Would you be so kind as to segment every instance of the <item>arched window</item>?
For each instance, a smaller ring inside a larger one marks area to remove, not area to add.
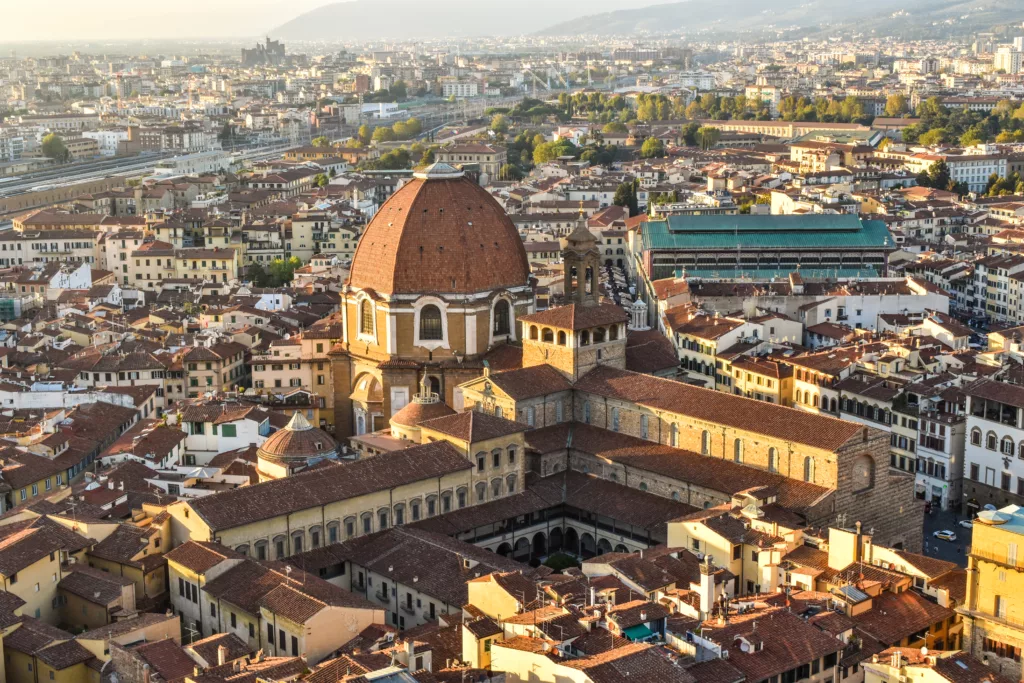
[[[548,328],[544,328],[542,331],[542,341],[548,343],[554,343],[554,334],[552,329]]]
[[[516,492],[517,488],[517,476],[513,474],[506,476],[506,490],[508,494],[512,494]]]
[[[442,316],[439,307],[432,304],[423,307],[420,312],[420,317],[419,334],[421,340],[443,340],[443,335]]]
[[[567,339],[565,331],[559,331],[557,335],[557,341],[558,345],[565,346]]]
[[[584,424],[590,424],[591,418],[591,407],[589,401],[585,401],[583,406],[584,418]]]
[[[819,404],[819,397],[816,393],[813,397],[812,402],[813,407],[817,408]]]
[[[611,427],[612,431],[619,431],[619,409],[616,407],[612,407],[612,420]]]
[[[775,473],[778,469],[778,451],[775,447],[770,447],[768,453],[768,470]]]
[[[642,439],[647,439],[649,436],[649,417],[645,414],[641,415],[640,428],[640,435]]]
[[[808,456],[804,460],[804,480],[807,482],[814,483],[814,461],[812,457]]]
[[[593,333],[593,342],[596,344],[605,342],[605,332],[604,328],[596,328]]]
[[[670,445],[673,447],[678,447],[679,443],[678,424],[672,424],[671,428]]]
[[[743,463],[743,441],[739,438],[734,439],[734,461],[738,463]]]
[[[803,402],[803,391],[798,389],[795,394],[795,400],[798,404]]]
[[[673,491],[672,494],[672,500],[677,502],[680,501],[680,495],[678,491]]]
[[[1021,441],[1020,445],[1019,446],[1018,457],[1022,459],[1024,459],[1024,441]]]
[[[613,341],[617,340],[618,336],[618,325],[611,325],[608,330],[608,340]]]
[[[982,446],[982,433],[980,429],[974,428],[971,433],[971,442],[973,445]]]
[[[1001,441],[1001,452],[1005,455],[1014,455],[1015,448],[1015,444],[1013,440],[1008,436],[1004,436]]]
[[[590,335],[589,331],[585,330],[580,333],[580,345],[585,346],[590,344]]]
[[[509,335],[511,331],[511,320],[510,305],[506,300],[502,299],[496,303],[493,314],[493,335]]]
[[[502,482],[501,478],[496,478],[491,481],[491,489],[493,498],[497,498],[501,496]]]
[[[641,482],[638,488],[642,491],[646,491],[648,490],[648,486],[645,482]]]
[[[467,490],[464,488],[460,488],[456,491],[456,495],[459,509],[466,507],[467,503]]]
[[[701,438],[701,451],[703,455],[711,455],[711,433],[707,430],[703,430]]]
[[[997,448],[997,438],[995,432],[989,432],[986,436],[986,447],[990,450],[995,451]]]
[[[365,299],[360,303],[360,333],[365,334],[372,334],[374,329],[373,312],[373,308],[371,302]]]
[[[486,499],[486,494],[487,486],[485,482],[478,482],[475,486],[476,498],[478,503],[483,503]]]
[[[537,326],[534,325],[530,327],[530,339],[533,340],[538,340],[538,330]]]

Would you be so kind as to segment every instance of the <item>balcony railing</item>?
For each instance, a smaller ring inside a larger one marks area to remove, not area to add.
[[[386,603],[390,603],[390,595],[383,591],[378,590],[375,594],[375,597],[382,602]]]
[[[974,558],[997,563],[1009,567],[1017,569],[1024,569],[1024,555],[1016,555],[1012,557],[1006,552],[986,549],[972,548],[969,554]]]

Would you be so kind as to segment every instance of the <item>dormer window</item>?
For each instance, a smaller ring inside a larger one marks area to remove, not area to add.
[[[320,451],[323,450],[323,446],[322,442],[315,442],[314,446],[316,451]]]

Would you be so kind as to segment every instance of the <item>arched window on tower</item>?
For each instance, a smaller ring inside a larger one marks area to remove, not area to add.
[[[804,480],[807,482],[814,483],[814,461],[812,457],[808,456],[804,460]]]
[[[364,299],[360,305],[360,333],[365,334],[372,334],[374,325],[373,322],[373,311],[371,301]]]
[[[493,314],[493,334],[497,336],[500,335],[509,335],[511,332],[511,318],[510,305],[506,300],[502,299],[496,303]]]
[[[419,335],[421,340],[443,340],[442,314],[437,305],[430,304],[423,307],[420,312],[420,333]]]
[[[585,273],[585,290],[584,290],[586,294],[593,294],[595,290],[594,285],[594,272],[592,267],[587,267]]]
[[[768,453],[768,470],[775,473],[778,469],[778,451],[775,447],[770,447]]]
[[[711,455],[711,433],[707,430],[703,430],[701,440],[702,455]]]

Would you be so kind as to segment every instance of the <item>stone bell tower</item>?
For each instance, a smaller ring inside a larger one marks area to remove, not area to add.
[[[588,307],[599,305],[599,274],[600,256],[597,240],[587,227],[586,218],[581,208],[579,220],[573,232],[561,241],[564,275],[564,296],[565,304],[575,304]]]

